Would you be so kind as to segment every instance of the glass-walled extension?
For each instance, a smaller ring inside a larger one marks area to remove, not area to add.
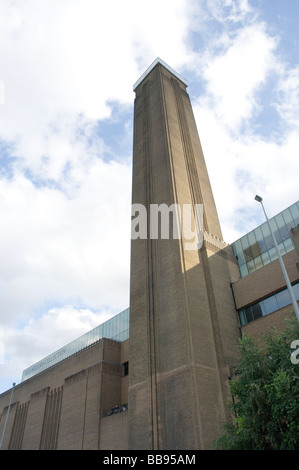
[[[129,308],[128,308],[92,330],[85,334],[48,356],[23,371],[22,381],[26,380],[48,368],[56,364],[62,360],[89,346],[104,337],[121,342],[127,340],[129,337]]]
[[[273,240],[267,223],[266,222],[261,225],[232,244],[233,250],[238,262],[241,277],[244,277],[278,258]],[[275,236],[281,254],[283,255],[293,250],[294,248],[293,242],[290,234],[290,230],[299,224],[299,201],[269,220],[272,229]]]

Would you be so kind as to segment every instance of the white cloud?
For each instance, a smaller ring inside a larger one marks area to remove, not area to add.
[[[265,82],[269,75],[276,67],[276,60],[274,52],[278,42],[267,34],[263,25],[256,24],[241,28],[235,36],[230,40],[227,36],[223,36],[219,39],[225,44],[225,50],[215,56],[215,50],[206,57],[206,62],[202,68],[203,76],[207,84],[207,90],[209,98],[209,105],[213,107],[213,111],[222,122],[232,130],[237,131],[244,120],[252,117],[253,113],[259,109],[260,104],[257,100],[256,93]]]
[[[28,315],[45,301],[51,298],[56,302],[63,303],[74,297],[80,303],[96,307],[106,304],[114,305],[114,309],[122,308],[128,303],[127,292],[129,271],[130,187],[131,169],[130,165],[103,162],[97,159],[87,173],[80,173],[77,168],[77,179],[80,183],[77,191],[70,197],[58,190],[45,187],[38,188],[21,174],[12,181],[6,180],[0,181],[0,204],[2,217],[5,222],[5,230],[0,231],[0,251],[2,261],[0,271],[2,308],[6,315],[3,321],[8,322],[21,315]],[[118,292],[118,297],[114,292],[116,288]],[[115,192],[116,186],[119,192]]]
[[[284,119],[288,126],[291,126],[298,129],[299,121],[298,111],[299,103],[299,66],[289,69],[285,64],[281,77],[277,86],[277,90],[279,94],[279,99],[277,105],[277,109],[283,119]]]
[[[8,0],[0,4],[0,16],[4,25],[0,37],[0,51],[3,75],[1,79],[6,86],[6,102],[0,113],[0,138],[14,142],[14,155],[22,158],[25,165],[36,173],[40,170],[40,160],[45,156],[48,160],[47,168],[52,178],[58,178],[77,143],[74,136],[80,126],[95,124],[97,120],[110,118],[112,101],[132,105],[134,97],[132,86],[140,74],[156,56],[161,55],[175,67],[188,61],[190,55],[183,41],[188,32],[188,21],[184,8],[187,0],[168,0],[161,3],[157,0],[150,2],[112,0],[108,2],[100,2],[96,0],[29,0],[25,2],[17,0],[12,3]]]
[[[229,244],[264,221],[263,215],[254,199],[255,193],[263,196],[269,217],[274,215],[298,200],[298,154],[299,136],[297,131],[287,132],[276,140],[269,140],[262,136],[254,135],[250,133],[237,136],[228,132],[226,127],[211,110],[203,107],[202,103],[193,107],[197,121],[218,212],[221,219],[224,239]]]
[[[256,193],[263,195],[270,215],[275,214],[294,202],[298,198],[297,183],[297,171],[298,165],[297,150],[299,141],[298,130],[298,91],[298,67],[292,68],[281,59],[278,52],[279,38],[270,35],[264,22],[250,20],[247,24],[239,26],[232,31],[221,30],[213,39],[203,58],[199,60],[200,66],[199,73],[205,80],[205,92],[195,101],[194,110],[210,176],[225,240],[230,243],[263,221],[263,216],[253,199]],[[263,128],[256,125],[256,120],[265,107],[272,107],[272,115],[277,111],[275,127],[267,135],[263,133]],[[272,88],[265,101],[264,92],[270,82]],[[223,10],[219,2],[211,2],[214,8]],[[220,21],[226,22],[229,18],[220,16]],[[243,6],[245,15],[247,15],[246,1]],[[232,2],[226,2],[226,6],[232,6]]]
[[[212,14],[218,21],[223,23],[232,22],[236,23],[242,21],[246,18],[248,14],[253,12],[253,8],[249,5],[248,0],[207,0],[207,4]]]

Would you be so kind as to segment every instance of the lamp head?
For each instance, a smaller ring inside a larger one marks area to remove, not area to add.
[[[255,199],[256,201],[261,202],[262,202],[263,198],[262,200],[262,197],[261,197],[257,195],[256,194]]]

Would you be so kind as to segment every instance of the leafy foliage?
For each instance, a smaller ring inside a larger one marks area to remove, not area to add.
[[[257,344],[251,337],[243,337],[240,341],[240,360],[237,374],[230,382],[232,401],[230,405],[235,418],[232,424],[227,423],[224,427],[224,434],[215,444],[215,449],[246,450],[299,450],[299,364],[293,364],[291,360],[291,342],[299,339],[299,322],[295,319],[287,320],[287,325],[284,331],[280,332],[275,328],[271,328],[264,336],[263,344]]]

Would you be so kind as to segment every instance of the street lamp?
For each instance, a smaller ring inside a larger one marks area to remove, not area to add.
[[[284,263],[278,247],[276,239],[271,227],[270,223],[265,210],[262,197],[255,195],[255,200],[260,203],[264,212],[268,226],[269,229],[273,239],[277,254],[281,267],[287,287],[293,306],[296,317],[299,323],[299,311],[297,302],[290,282]]]
[[[14,388],[16,384],[16,383],[11,384],[13,385],[10,397],[10,400],[7,413],[5,422],[2,434],[0,445],[0,451],[2,448],[2,446],[5,433],[7,424],[10,411],[12,400]]]

